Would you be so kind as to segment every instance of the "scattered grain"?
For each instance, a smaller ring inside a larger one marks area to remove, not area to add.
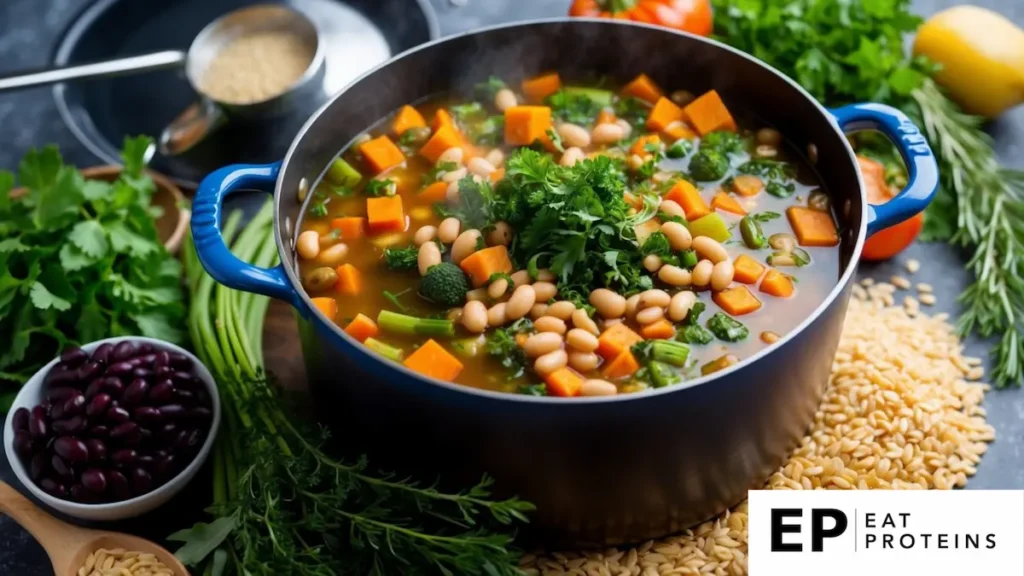
[[[917,272],[921,267],[921,263],[916,259],[909,259],[905,264],[905,268],[908,273],[913,274]]]
[[[898,275],[893,275],[890,280],[893,286],[899,289],[905,290],[910,289],[911,285],[910,281],[906,278]]]
[[[162,563],[153,554],[134,551],[127,551],[121,548],[109,549],[100,548],[89,555],[84,564],[77,572],[78,576],[173,576],[173,570]]]
[[[928,293],[922,293],[919,298],[921,303],[928,306],[933,306],[936,302],[936,298],[934,294]]]

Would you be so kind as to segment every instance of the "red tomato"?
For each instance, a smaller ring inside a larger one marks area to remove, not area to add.
[[[569,15],[579,17],[595,17],[625,19],[654,24],[703,36],[711,35],[713,24],[713,15],[710,0],[573,0],[569,10]]]
[[[903,222],[880,231],[866,241],[861,259],[871,261],[886,260],[896,255],[913,243],[921,231],[923,224],[923,214],[920,213]],[[866,196],[869,203],[876,205],[888,202],[894,196],[885,181],[884,168],[879,162],[861,156],[857,156],[858,161],[864,183]]]

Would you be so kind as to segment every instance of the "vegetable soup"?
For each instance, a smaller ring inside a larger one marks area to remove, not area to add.
[[[308,194],[295,247],[304,288],[325,315],[374,352],[428,376],[486,389],[533,395],[574,396],[612,395],[674,385],[724,368],[773,344],[809,316],[836,284],[840,272],[839,237],[828,196],[818,188],[813,172],[773,128],[743,125],[715,91],[696,96],[682,90],[668,94],[643,74],[619,89],[565,85],[557,73],[549,73],[512,85],[494,77],[468,94],[446,95],[395,111],[343,150]]]

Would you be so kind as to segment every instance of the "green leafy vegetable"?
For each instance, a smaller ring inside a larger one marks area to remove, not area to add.
[[[546,102],[551,107],[553,118],[560,121],[586,126],[594,123],[602,107],[585,93],[573,92],[562,89],[547,97]]]
[[[411,287],[406,289],[396,294],[386,290],[382,291],[382,295],[400,312],[406,312],[407,308],[400,302],[399,298],[405,294],[411,291]]]
[[[515,338],[517,334],[531,332],[533,323],[527,318],[523,318],[504,328],[498,328],[486,336],[486,349],[489,355],[493,356],[500,360],[501,365],[509,371],[508,380],[514,380],[520,378],[524,373],[529,362],[521,346],[517,344]]]
[[[749,331],[744,324],[721,312],[716,312],[707,322],[707,326],[715,336],[721,340],[732,342],[737,342],[749,337]]]
[[[494,76],[490,76],[487,81],[474,85],[474,94],[479,99],[488,102],[494,102],[497,92],[507,87],[505,83],[501,78]]]
[[[389,179],[381,179],[373,178],[368,181],[364,189],[366,195],[373,197],[395,196],[397,193],[397,186],[395,182]]]
[[[458,181],[459,195],[459,201],[454,207],[440,202],[434,205],[436,212],[442,217],[456,217],[462,224],[462,229],[485,229],[495,221],[493,213],[496,200],[490,183],[486,181],[478,183],[468,176]]]
[[[410,246],[403,248],[385,248],[383,253],[387,268],[393,271],[407,271],[417,269],[418,263],[418,248],[415,246]]]
[[[792,178],[795,174],[794,167],[790,164],[786,162],[762,159],[753,159],[742,164],[736,169],[741,173],[759,176],[766,179],[778,181]]]
[[[699,146],[699,150],[712,150],[724,155],[739,154],[746,150],[747,144],[743,137],[736,133],[731,131],[714,131],[704,136],[701,140]]]
[[[650,111],[650,105],[646,102],[638,98],[631,97],[618,100],[612,105],[617,118],[624,120],[630,124],[634,129],[639,130],[644,128],[646,123],[646,119]]]
[[[690,140],[684,139],[679,139],[670,146],[668,148],[665,153],[668,158],[676,159],[683,158],[691,152],[693,148],[693,144]]]
[[[689,173],[694,179],[701,182],[718,180],[724,177],[730,166],[729,161],[725,154],[715,149],[700,149],[691,159],[688,167]]]

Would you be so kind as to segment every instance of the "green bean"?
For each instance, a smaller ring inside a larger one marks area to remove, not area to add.
[[[740,222],[740,231],[744,242],[747,247],[751,249],[758,249],[763,248],[767,243],[760,225],[755,219],[748,215],[743,217]]]

